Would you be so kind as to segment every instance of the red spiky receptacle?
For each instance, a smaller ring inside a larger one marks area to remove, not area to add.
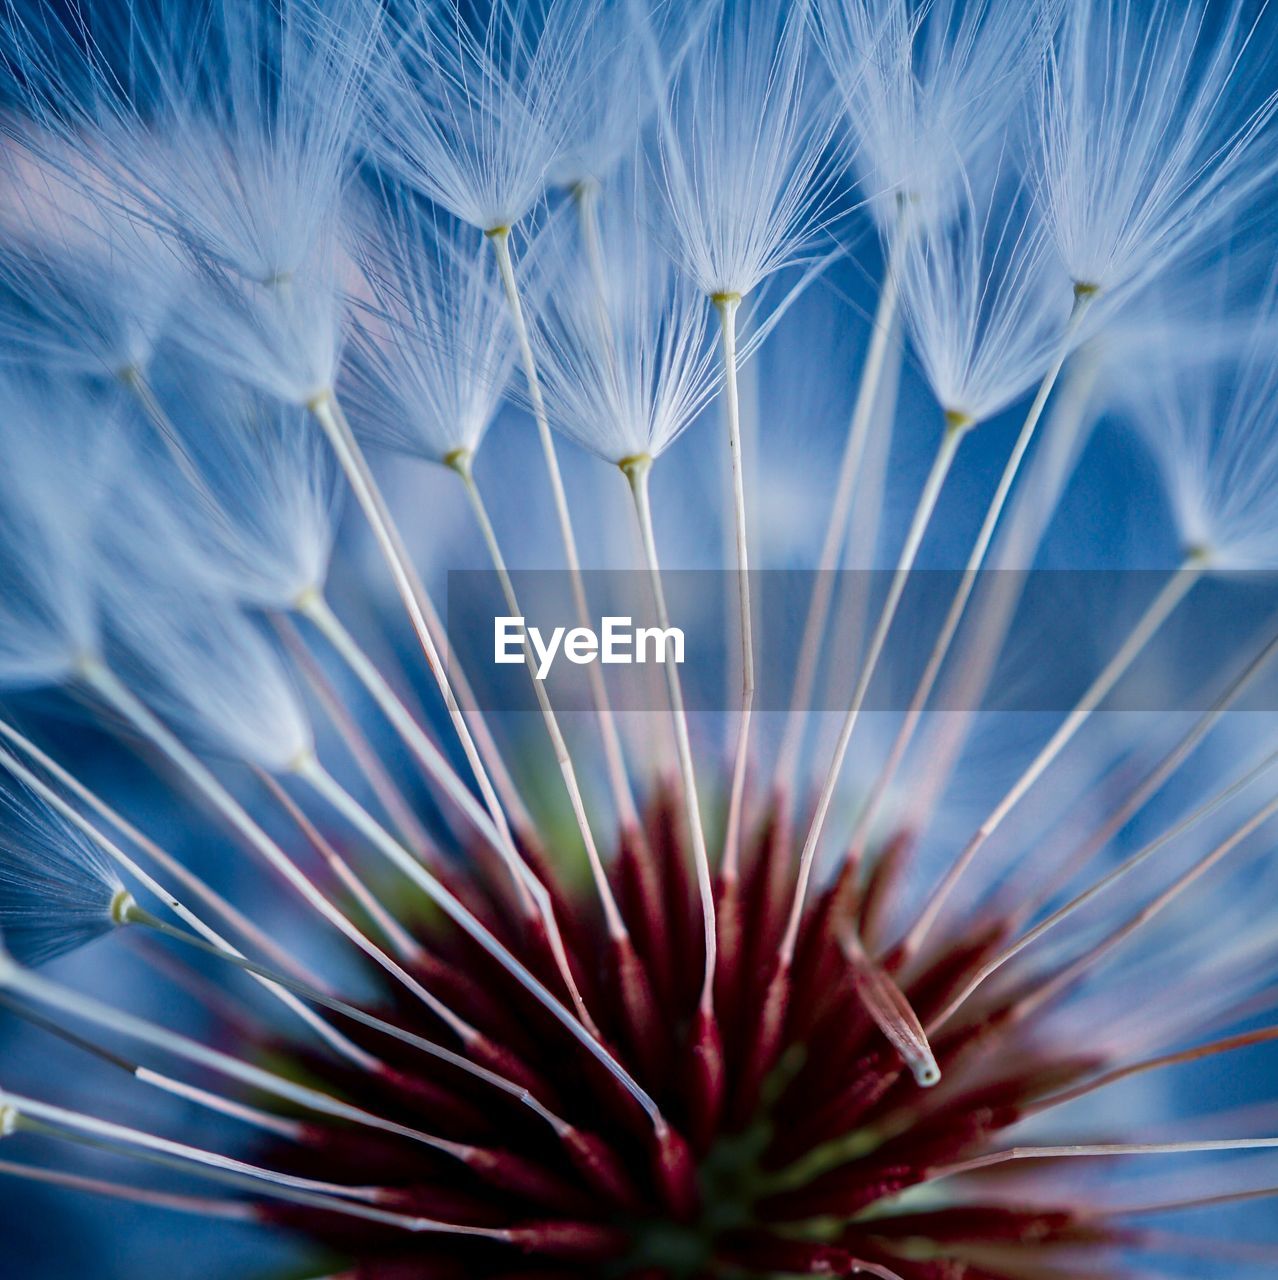
[[[366,1131],[311,1127],[305,1146],[273,1149],[271,1163],[307,1176],[384,1187],[387,1207],[445,1222],[513,1229],[507,1242],[407,1232],[328,1214],[272,1207],[267,1213],[329,1247],[359,1280],[550,1277],[747,1277],[862,1274],[902,1280],[1057,1280],[1064,1275],[1118,1276],[1118,1251],[1134,1237],[1083,1204],[1017,1207],[1005,1184],[987,1200],[974,1193],[935,1205],[896,1204],[897,1197],[976,1155],[1044,1100],[1093,1075],[1101,1060],[1042,1046],[1020,996],[971,1000],[932,1043],[945,1082],[923,1090],[871,1015],[864,986],[839,939],[850,922],[872,948],[905,850],[889,844],[863,877],[848,872],[808,904],[793,965],[779,971],[778,955],[793,892],[793,833],[778,807],[754,840],[738,883],[717,886],[721,939],[713,1022],[698,1008],[703,969],[701,920],[677,803],[655,802],[643,836],[622,841],[612,879],[630,931],[630,949],[609,940],[591,900],[555,885],[556,905],[580,990],[611,1049],[658,1102],[671,1130],[664,1137],[604,1070],[474,944],[450,930],[424,927],[430,985],[486,1036],[486,1065],[525,1086],[568,1125],[557,1133],[510,1098],[445,1065],[368,1041],[395,1071],[374,1077],[301,1055],[301,1065],[362,1106],[466,1145],[465,1159]],[[1005,923],[992,916],[930,948],[901,980],[905,996],[923,1024],[944,1009],[1006,936]],[[500,871],[487,875],[473,866],[467,896],[503,940],[553,985],[556,975],[541,934],[521,926]],[[414,1031],[440,1036],[413,1005],[398,1004],[388,1016]]]

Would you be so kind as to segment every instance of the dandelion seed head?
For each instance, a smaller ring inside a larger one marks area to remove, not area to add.
[[[487,0],[475,6],[414,0],[390,24],[389,35],[397,56],[379,65],[369,85],[376,119],[375,154],[380,164],[460,219],[484,231],[516,225],[534,205],[580,114],[587,112],[594,67],[613,47],[606,36],[601,41],[587,0],[538,0],[513,7]]]
[[[982,422],[1011,404],[1042,377],[1064,338],[1073,295],[1069,279],[1056,262],[1048,239],[1015,178],[1003,174],[987,187],[969,187],[957,218],[947,226],[915,231],[905,242],[900,271],[902,303],[917,355],[934,394],[945,411],[965,423]]]
[[[719,9],[674,86],[671,104],[659,123],[659,162],[670,227],[669,236],[687,273],[709,297],[746,296],[772,273],[802,257],[813,244],[830,207],[834,172],[827,150],[834,124],[827,86],[812,52],[807,3],[793,5],[768,1],[744,9]]]
[[[710,401],[720,380],[710,313],[703,292],[679,270],[656,239],[649,209],[631,193],[640,180],[634,168],[616,190],[608,189],[601,205],[599,235],[611,259],[627,267],[598,280],[583,259],[573,229],[562,224],[546,253],[552,286],[546,287],[535,333],[547,404],[553,424],[586,448],[613,463],[640,456],[659,457]]]
[[[207,260],[197,262],[192,291],[177,314],[172,336],[174,341],[207,361],[226,375],[292,405],[306,406],[334,387],[345,330],[345,311],[342,298],[343,280],[349,275],[349,263],[339,250],[326,245],[304,264],[300,274],[259,285],[229,274]]]
[[[204,749],[235,760],[248,761],[272,772],[284,772],[310,755],[314,741],[309,718],[297,687],[259,625],[224,598],[194,592],[189,582],[161,577],[155,564],[113,585],[106,604],[112,662],[159,717],[194,738]]]
[[[1204,336],[1204,349],[1216,358],[1185,359],[1180,350],[1162,348],[1157,376],[1149,378],[1140,394],[1122,396],[1123,412],[1136,425],[1160,466],[1182,546],[1200,549],[1224,569],[1265,569],[1273,564],[1277,530],[1273,516],[1272,487],[1278,477],[1278,458],[1273,445],[1278,422],[1274,419],[1278,372],[1273,346],[1277,319],[1272,281],[1241,336],[1237,317],[1226,311],[1200,316],[1199,330]],[[1168,336],[1174,342],[1181,334],[1174,329]]]
[[[1066,267],[1075,281],[1109,291],[1129,289],[1160,271],[1191,243],[1230,216],[1265,183],[1273,165],[1271,118],[1278,99],[1265,96],[1253,73],[1266,39],[1246,6],[1232,2],[1222,12],[1218,31],[1208,34],[1206,6],[1157,3],[1138,19],[1133,7],[1110,0],[1095,0],[1070,7],[1058,45],[1047,59],[1039,97],[1041,203]]]
[[[1021,107],[1063,7],[1056,1],[1005,4],[1002,0],[921,5],[905,0],[826,0],[816,6],[818,37],[844,109],[848,151],[879,229],[893,236],[907,225],[941,226],[962,207],[965,171],[975,164]]]
[[[28,108],[44,128],[28,142],[46,165],[56,168],[101,209],[101,219],[126,219],[137,235],[168,238],[169,246],[137,256],[186,259],[184,278],[170,300],[177,338],[220,360],[227,372],[299,404],[332,387],[342,329],[341,294],[346,263],[340,247],[343,199],[352,171],[364,76],[377,42],[376,12],[351,1],[321,12],[307,0],[247,5],[205,0],[193,5],[135,3],[118,10],[98,5],[72,25],[41,24],[42,43],[12,15]],[[99,297],[113,282],[98,282]]]
[[[298,273],[318,244],[330,237],[350,172],[365,72],[377,42],[376,10],[347,0],[321,9],[306,0],[271,0],[259,5],[239,5],[227,0],[197,0],[193,4],[132,0],[124,6],[87,6],[70,19],[28,23],[11,10],[9,55],[24,87],[26,108],[46,129],[45,158],[84,184],[85,194],[107,200],[245,279],[261,283]]]
[[[458,449],[474,454],[497,413],[514,369],[515,351],[507,304],[491,251],[474,230],[401,190],[388,195],[374,230],[363,242],[361,265],[371,296],[357,311],[352,350],[346,373],[350,393],[362,407],[356,428],[372,442],[441,463]]]
[[[550,184],[570,189],[596,186],[608,180],[633,151],[656,113],[657,104],[645,58],[636,54],[646,41],[652,43],[659,73],[669,80],[677,75],[715,9],[714,0],[699,0],[676,6],[668,0],[610,0],[595,6],[576,54],[578,64],[571,78],[577,82],[580,101],[590,104],[589,109],[571,111],[558,154],[549,166],[547,177]]]
[[[152,479],[161,506],[153,518],[171,531],[163,544],[171,565],[181,564],[192,582],[215,594],[225,594],[255,608],[288,610],[306,593],[323,589],[332,548],[336,495],[335,469],[305,410],[256,395],[188,363],[173,369],[161,391],[181,432],[173,442],[151,439],[139,464]]]
[[[6,146],[0,166],[6,173],[7,206],[0,215],[6,246],[0,261],[0,318],[8,359],[32,363],[52,372],[84,377],[111,378],[147,369],[167,328],[170,309],[181,287],[184,267],[177,253],[152,229],[111,205],[105,188],[82,170],[64,146],[49,141],[36,146],[17,141]],[[60,157],[55,163],[40,158],[42,148]]]
[[[93,844],[18,783],[6,782],[0,798],[0,943],[19,964],[38,965],[83,946],[110,932],[118,922],[112,917],[116,902],[126,891],[118,873]]]

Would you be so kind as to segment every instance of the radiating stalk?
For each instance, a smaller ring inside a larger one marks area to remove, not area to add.
[[[347,860],[342,857],[272,774],[254,765],[254,774],[297,827],[334,876],[404,962],[420,968],[427,959],[427,952],[359,878]]]
[[[1146,803],[1180,767],[1235,703],[1253,681],[1278,654],[1278,635],[1276,633],[1215,700],[1189,730],[1142,780],[1100,826],[1067,858],[1063,859],[1059,872],[1044,880],[1040,872],[1034,874],[1035,890],[1023,898],[1016,892],[1015,881],[1006,896],[1015,905],[1017,918],[1024,921],[1031,918],[1075,877],[1143,807]]]
[[[372,744],[363,725],[344,701],[335,684],[303,639],[290,615],[275,613],[269,617],[291,657],[370,788],[412,851],[429,865],[441,862],[440,851],[411,804]],[[456,836],[454,809],[441,806],[441,818]]]
[[[726,882],[734,882],[738,876],[744,791],[749,753],[749,740],[755,692],[755,669],[752,604],[749,573],[748,534],[738,379],[737,321],[741,298],[738,294],[723,294],[713,299],[720,321],[725,389],[725,403],[732,477],[742,674],[740,715],[730,788],[721,873]]]
[[[149,928],[162,935],[212,955],[246,972],[279,984],[303,999],[319,1005],[400,1042],[448,1065],[504,1093],[525,1105],[559,1133],[567,1124],[530,1094],[526,1086],[510,1080],[436,1043],[376,1016],[357,1006],[282,975],[245,957],[214,948],[197,937],[160,920],[134,903],[128,910],[126,922]]]
[[[108,668],[98,662],[86,663],[81,673],[85,683],[157,748],[264,861],[273,869],[320,915],[445,1022],[464,1043],[472,1043],[478,1033],[448,1007],[382,949],[370,940],[290,859],[211,772]]]
[[[15,727],[0,719],[0,734],[79,800],[108,822],[130,842],[168,875],[202,901],[242,937],[279,968],[317,986],[324,986],[322,980],[298,961],[295,957],[180,861],[158,845]]]
[[[1278,1041],[1278,1027],[1268,1026],[1183,1050],[1160,1055],[1113,1069],[1083,1083],[1029,1104],[1026,1110],[1028,1115],[1035,1115],[1073,1102],[1121,1082],[1168,1068],[1197,1062]]]
[[[210,490],[206,480],[192,460],[179,431],[160,401],[145,374],[139,368],[131,366],[121,373],[120,380],[134,396],[145,417],[149,420],[181,474],[195,493],[205,500],[211,513],[220,513],[222,508]]]
[[[826,629],[824,647],[828,653],[861,654],[874,620],[872,611],[878,549],[883,533],[883,511],[887,486],[887,470],[893,446],[892,438],[905,353],[900,337],[899,313],[871,415],[866,446],[860,464],[840,563],[848,563],[851,572],[830,574],[836,592],[837,612],[832,601],[831,620]],[[814,711],[846,703],[850,688],[844,663],[817,661],[818,690],[813,699]],[[832,755],[840,724],[825,722],[813,745],[814,759],[825,760]]]
[[[1048,477],[1041,493],[1035,486],[1023,491],[993,565],[1001,574],[995,600],[978,613],[961,662],[953,667],[959,685],[946,704],[961,709],[945,716],[920,754],[927,763],[927,772],[911,796],[911,823],[918,833],[927,829],[935,802],[943,792],[958,756],[975,708],[979,706],[991,672],[1003,645],[1022,591],[1027,570],[1051,512],[1055,510],[1079,444],[1079,436],[1094,389],[1098,366],[1095,358],[1076,351],[1065,380],[1056,395],[1048,447],[1041,456]]]
[[[337,399],[331,393],[317,398],[309,407],[326,434],[386,562],[440,692],[452,724],[494,823],[500,828],[506,819],[499,799],[466,718],[460,706],[424,610],[425,592],[415,575],[383,499]],[[528,905],[521,878],[515,884]]]
[[[366,652],[333,611],[321,594],[313,591],[298,599],[296,611],[310,621],[351,671],[427,774],[507,864],[510,871],[528,888],[531,874],[514,847],[509,827],[498,807],[499,822],[482,806],[418,723]]]
[[[162,901],[181,919],[219,949],[229,954],[241,954],[230,943],[175,897],[132,858],[46,783],[7,751],[0,748],[0,765],[121,868],[131,877]],[[263,981],[267,990],[314,1031],[334,1050],[361,1069],[368,1070],[378,1065],[375,1059],[278,985]]]
[[[1088,307],[1092,294],[1076,294],[1069,322],[1054,360],[1041,381],[992,496],[946,616],[885,763],[869,793],[850,839],[850,858],[859,855],[882,798],[886,794],[905,755],[960,624],[1011,491]]]
[[[986,981],[1012,960],[1092,901],[1123,880],[1176,839],[1213,814],[1251,785],[1278,762],[1278,751],[1267,755],[1261,762],[1143,846],[1112,870],[985,962],[932,1021],[932,1029],[939,1028],[952,1018]]]
[[[113,1049],[108,1049],[40,1014],[21,1002],[0,994],[0,1005],[28,1024],[97,1059],[132,1076],[138,1083],[236,1120],[289,1141],[298,1142],[306,1131],[300,1122],[272,1114],[143,1066]],[[199,945],[213,955],[230,958],[229,953],[201,940]]]
[[[278,1187],[367,1203],[376,1203],[382,1195],[378,1188],[352,1186],[306,1178],[247,1163],[218,1153],[175,1142],[81,1113],[39,1102],[33,1099],[0,1093],[0,1106],[8,1106],[16,1113],[13,1124],[17,1130],[75,1140],[79,1134],[87,1135],[95,1145],[132,1154],[132,1148],[156,1152],[183,1162],[263,1181]]]
[[[578,216],[579,228],[596,297],[602,349],[614,364],[615,332],[608,306],[609,292],[605,269],[604,249],[599,224],[598,208],[601,192],[598,182],[586,180],[574,187],[573,196]],[[628,831],[631,839],[642,845],[646,840],[625,761],[619,733],[615,734],[616,751],[608,749],[609,730],[605,730],[606,761],[623,830]],[[606,724],[616,723],[605,701]],[[650,757],[649,768],[654,767]]]
[[[1024,1146],[991,1153],[929,1171],[928,1181],[975,1172],[1022,1160],[1053,1160],[1069,1158],[1100,1158],[1121,1156],[1195,1154],[1235,1151],[1278,1150],[1278,1137],[1235,1139],[1159,1143],[1116,1143],[1058,1146]]]
[[[544,681],[538,678],[535,658],[530,644],[525,636],[524,654],[534,693],[562,775],[579,832],[583,841],[610,937],[615,940],[623,940],[629,935],[615,900],[589,821],[574,764],[545,687]],[[447,462],[460,479],[496,572],[507,607],[512,617],[524,616],[490,516],[474,477],[470,452],[460,451],[450,456]]]
[[[885,270],[840,466],[833,500],[820,555],[799,650],[789,712],[778,756],[777,775],[779,789],[787,794],[793,786],[806,725],[806,711],[812,694],[833,595],[834,579],[846,537],[851,508],[896,317],[899,295],[899,262],[904,246],[904,234],[895,235]]]
[[[695,771],[681,680],[673,656],[667,648],[664,665],[675,733],[689,835],[692,842],[703,920],[705,967],[700,1007],[707,1012],[713,1008],[714,984],[717,961],[717,934],[712,880],[696,784]],[[643,455],[623,461],[621,469],[630,483],[659,625],[663,631],[671,628],[653,527],[649,487],[652,458]]]
[[[496,228],[486,233],[495,255],[513,323],[523,370],[549,480],[579,625],[591,629],[592,622],[576,539],[553,436],[550,428],[533,350],[509,246],[509,228]],[[628,779],[623,749],[601,668],[592,664],[587,671],[601,732],[607,769],[620,821],[638,827],[638,817]]]
[[[186,1159],[179,1144],[166,1144],[177,1149],[167,1154],[157,1146],[163,1141],[143,1132],[102,1121],[13,1094],[0,1094],[0,1119],[7,1123],[0,1133],[22,1127],[30,1129],[39,1124],[42,1135],[67,1139],[77,1131],[66,1126],[68,1121],[80,1123],[81,1132],[85,1121],[92,1121],[104,1140],[109,1132],[114,1141],[97,1142],[83,1132],[72,1138],[80,1143],[118,1151],[118,1143],[132,1147],[131,1156],[168,1169],[212,1180],[309,1208],[346,1215],[412,1232],[439,1232],[504,1240],[512,1238],[509,1229],[455,1225],[382,1209],[349,1198],[306,1191],[274,1181],[264,1181],[255,1174],[243,1174],[230,1169],[217,1169]],[[58,1119],[62,1124],[22,1119],[28,1113]]]
[[[654,1123],[662,1122],[658,1106],[591,1031],[584,1018],[575,1015],[443,885],[417,861],[312,757],[298,763],[296,773],[305,781],[393,865],[432,900],[439,909],[486,952],[558,1020],[634,1098]]]
[[[1033,993],[1022,997],[1018,1003],[1018,1012],[1025,1017],[1076,983],[1087,972],[1157,916],[1253,834],[1278,815],[1278,797],[1265,804],[1239,827],[1195,862],[1165,889],[1133,916]]]
[[[22,967],[6,955],[0,955],[0,987],[75,1018],[139,1042],[312,1113],[396,1136],[451,1154],[466,1150],[463,1145],[439,1138],[365,1110],[318,1090],[203,1044],[159,1024],[147,1021],[101,1002]]]
[[[1098,1216],[1109,1218],[1125,1218],[1138,1215],[1161,1216],[1183,1212],[1187,1210],[1219,1208],[1270,1199],[1278,1198],[1278,1185],[1270,1186],[1155,1203],[1119,1205],[1108,1205]],[[1207,1244],[1213,1259],[1219,1258],[1221,1251],[1221,1241],[1214,1239]],[[1177,1236],[1178,1247],[1183,1247],[1183,1236]]]
[[[0,1160],[0,1175],[18,1178],[30,1182],[107,1197],[149,1207],[187,1213],[203,1218],[232,1221],[255,1222],[258,1216],[255,1206],[250,1202],[154,1191],[120,1182],[86,1177],[61,1170]]]
[[[311,592],[297,602],[297,610],[313,622],[354,673],[431,776],[435,778],[500,857],[513,878],[530,915],[537,915],[543,924],[558,967],[578,1009],[590,1021],[569,964],[549,893],[520,856],[499,805],[487,814],[417,724],[374,665],[319,594]]]
[[[1202,552],[1191,552],[1155,597],[1115,655],[1093,681],[1043,748],[978,828],[928,900],[920,916],[903,941],[906,956],[916,954],[947,899],[984,844],[992,836],[1012,810],[1075,736],[1206,570],[1209,561]]]
[[[971,421],[955,414],[948,414],[941,441],[919,499],[890,584],[889,590],[869,645],[801,853],[796,887],[790,915],[780,954],[782,964],[787,964],[793,958],[809,880],[826,819],[841,774],[847,751],[910,574],[942,489],[960,445],[971,426]]]

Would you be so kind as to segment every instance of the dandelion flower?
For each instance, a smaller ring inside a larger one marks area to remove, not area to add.
[[[1030,1280],[1273,1273],[1275,960],[1272,920],[1278,766],[1271,721],[1278,615],[1193,589],[1215,569],[1268,565],[1276,503],[1272,281],[1255,298],[1248,237],[1269,274],[1274,229],[1249,216],[1270,170],[1265,48],[1237,5],[1182,15],[1169,4],[746,0],[708,5],[586,0],[86,1],[78,7],[3,5],[0,58],[13,75],[0,213],[0,1004],[6,1048],[0,1090],[0,1213],[57,1227],[5,1233],[7,1272],[148,1277],[180,1263],[159,1215],[184,1214],[183,1257],[200,1274],[242,1273],[228,1241],[247,1232],[256,1267],[324,1280],[736,1280],[843,1274],[889,1280]],[[1138,497],[1168,502],[1184,560],[1152,575],[1074,575],[1045,618],[1032,609],[1035,566],[1154,559],[1129,541]],[[503,598],[494,609],[436,611],[421,579],[466,537],[491,557]],[[817,570],[853,562],[888,574],[824,574],[826,603],[797,636],[789,569],[753,599],[741,585],[750,561],[793,564],[821,544]],[[496,695],[499,628],[517,616],[546,668],[529,674],[541,725]],[[621,620],[592,613],[639,573],[629,674],[601,661]],[[540,550],[559,537],[573,599],[567,618],[506,561],[558,569]],[[845,365],[868,270],[881,275],[862,371]],[[733,475],[714,476],[698,423],[720,400]],[[724,571],[693,580],[686,614],[662,560]],[[848,166],[866,203],[826,236]],[[405,482],[384,494],[360,442],[378,445]],[[913,418],[932,423],[936,452],[919,487]],[[791,688],[802,686],[775,744],[769,694]],[[561,695],[581,666],[591,678],[588,718]],[[464,485],[472,523],[438,500],[435,482]],[[581,575],[574,527],[613,580]],[[815,402],[850,409],[847,435],[829,431]],[[751,525],[743,496],[748,471],[768,518]],[[549,470],[527,467],[529,409]],[[1041,69],[1037,136],[1020,102]],[[82,1214],[84,1194],[114,1198],[110,1215]],[[385,610],[387,572],[412,626]],[[368,530],[337,518],[348,495]]]

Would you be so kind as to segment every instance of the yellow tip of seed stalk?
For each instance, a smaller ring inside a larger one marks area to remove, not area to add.
[[[317,585],[311,584],[304,588],[296,597],[292,606],[293,611],[304,616],[309,615],[323,600],[322,592]]]
[[[645,472],[651,467],[653,460],[650,454],[645,452],[625,457],[618,461],[617,465],[624,475],[632,479],[636,476]]]
[[[959,409],[949,408],[944,411],[944,420],[946,428],[951,431],[966,430],[975,425],[975,419],[969,414]]]
[[[74,657],[70,669],[73,675],[86,683],[92,684],[100,677],[106,669],[101,657],[95,652],[83,652]]]
[[[1073,287],[1074,295],[1076,299],[1087,299],[1096,296],[1101,290],[1101,286],[1095,283],[1086,281],[1075,281]]]
[[[459,447],[443,455],[442,461],[444,465],[464,476],[469,475],[473,454],[469,448]]]
[[[118,926],[135,923],[138,904],[132,893],[122,888],[114,894],[110,907],[109,916],[113,923]]]

